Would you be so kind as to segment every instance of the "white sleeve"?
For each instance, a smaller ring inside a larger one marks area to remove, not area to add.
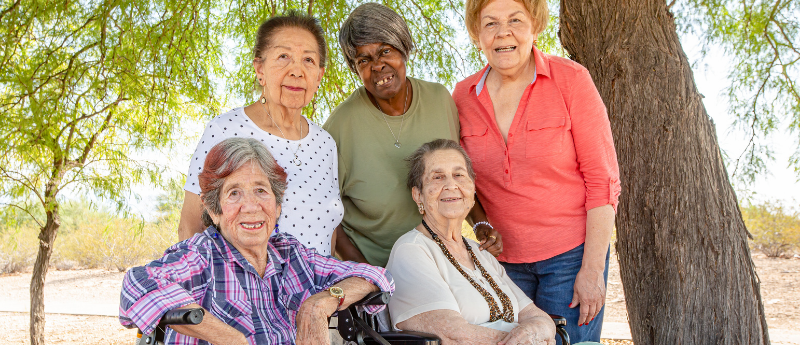
[[[460,308],[449,286],[442,277],[430,252],[420,244],[412,243],[402,243],[393,248],[392,258],[387,266],[395,282],[395,291],[390,300],[389,307],[393,327],[397,328],[397,324],[419,314],[434,310],[453,310],[460,313]]]
[[[225,139],[221,130],[217,124],[216,117],[207,125],[194,153],[192,156],[186,178],[186,183],[184,187],[185,191],[199,195],[201,191],[199,183],[198,176],[202,171],[208,151],[217,144]]]

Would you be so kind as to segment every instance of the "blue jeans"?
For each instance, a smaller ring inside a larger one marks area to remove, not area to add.
[[[585,341],[599,342],[600,338],[604,311],[604,306],[594,320],[583,326],[577,326],[581,307],[569,308],[573,295],[573,290],[576,276],[581,267],[584,250],[584,244],[569,251],[551,258],[537,262],[516,264],[512,263],[502,263],[508,275],[519,287],[529,297],[534,301],[535,305],[549,314],[561,315],[567,319],[566,329],[573,344]],[[607,253],[605,261],[604,279],[607,284],[609,254]],[[557,343],[561,343],[560,338],[556,335]]]

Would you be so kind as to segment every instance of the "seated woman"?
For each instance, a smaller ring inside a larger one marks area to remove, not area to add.
[[[287,186],[286,173],[257,139],[231,138],[220,142],[209,151],[199,178],[204,223],[208,226],[204,232],[169,248],[163,257],[144,266],[131,269],[125,276],[121,297],[120,320],[124,326],[140,328],[145,333],[152,332],[164,313],[178,307],[203,307],[207,313],[201,324],[192,326],[170,326],[165,335],[166,344],[329,344],[328,317],[336,311],[343,309],[373,291],[393,291],[392,278],[384,269],[354,262],[342,262],[305,247],[291,235],[282,232],[270,237],[276,226],[276,219],[280,216],[282,196]],[[381,307],[371,306],[367,312],[379,312]]]
[[[474,172],[469,158],[459,144],[451,140],[439,139],[424,144],[407,159],[410,167],[407,182],[422,217],[421,224],[398,239],[391,252],[387,268],[395,278],[396,291],[389,303],[389,309],[394,327],[405,330],[433,333],[440,337],[443,344],[555,344],[555,326],[550,317],[536,306],[511,280],[497,260],[488,251],[478,251],[479,244],[461,236],[461,225],[475,202]]]

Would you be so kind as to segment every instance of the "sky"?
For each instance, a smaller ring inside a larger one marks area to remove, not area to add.
[[[729,72],[730,62],[720,50],[712,50],[705,57],[701,57],[698,41],[694,36],[683,36],[681,40],[690,62],[695,62],[693,67],[694,77],[699,92],[705,96],[703,100],[706,110],[715,123],[719,144],[724,153],[734,160],[742,154],[749,139],[742,131],[733,127],[734,117],[728,113],[728,97],[723,92],[730,82],[725,78]],[[789,158],[798,147],[796,136],[791,134],[784,130],[785,126],[780,126],[771,137],[770,147],[774,150],[774,160],[766,163],[768,172],[757,177],[755,183],[750,186],[734,185],[741,203],[748,195],[752,202],[762,202],[770,200],[780,201],[786,206],[797,208],[800,204],[800,184],[797,180],[797,174],[788,165]],[[729,167],[728,176],[734,172]]]
[[[700,47],[698,39],[692,36],[682,36],[681,40],[689,61],[693,63],[694,76],[699,92],[705,96],[704,103],[709,116],[714,120],[720,147],[733,160],[744,151],[747,139],[743,132],[732,127],[734,119],[728,112],[728,98],[722,93],[729,83],[726,77],[730,64],[720,50],[711,50],[704,58],[700,54]],[[735,186],[740,202],[753,202],[778,201],[789,207],[797,209],[800,204],[800,185],[797,181],[797,175],[788,165],[788,160],[798,145],[793,136],[781,129],[772,136],[771,146],[774,150],[774,160],[767,162],[768,174],[760,175],[751,186]],[[148,160],[155,161],[168,167],[168,174],[174,177],[185,173],[190,157],[205,124],[199,123],[186,123],[186,134],[194,133],[194,137],[186,142],[190,144],[180,146],[169,152],[159,152],[147,155]],[[133,213],[148,219],[156,217],[155,200],[162,191],[151,186],[144,185],[135,188],[139,194],[139,200],[131,198],[130,206]]]

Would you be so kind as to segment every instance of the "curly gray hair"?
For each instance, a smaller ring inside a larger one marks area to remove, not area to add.
[[[208,153],[205,159],[203,171],[198,175],[201,192],[201,198],[205,206],[201,217],[205,226],[215,225],[208,212],[218,215],[222,214],[220,199],[221,189],[227,177],[248,163],[252,162],[262,170],[269,180],[272,192],[275,196],[277,205],[281,205],[284,193],[287,187],[287,175],[282,167],[278,164],[265,146],[256,139],[248,138],[229,138],[215,145]]]
[[[339,43],[346,61],[351,71],[358,74],[355,61],[358,46],[376,43],[386,43],[398,50],[406,61],[414,48],[414,44],[409,30],[403,18],[390,8],[379,3],[365,3],[353,10],[343,24],[339,32]]]

